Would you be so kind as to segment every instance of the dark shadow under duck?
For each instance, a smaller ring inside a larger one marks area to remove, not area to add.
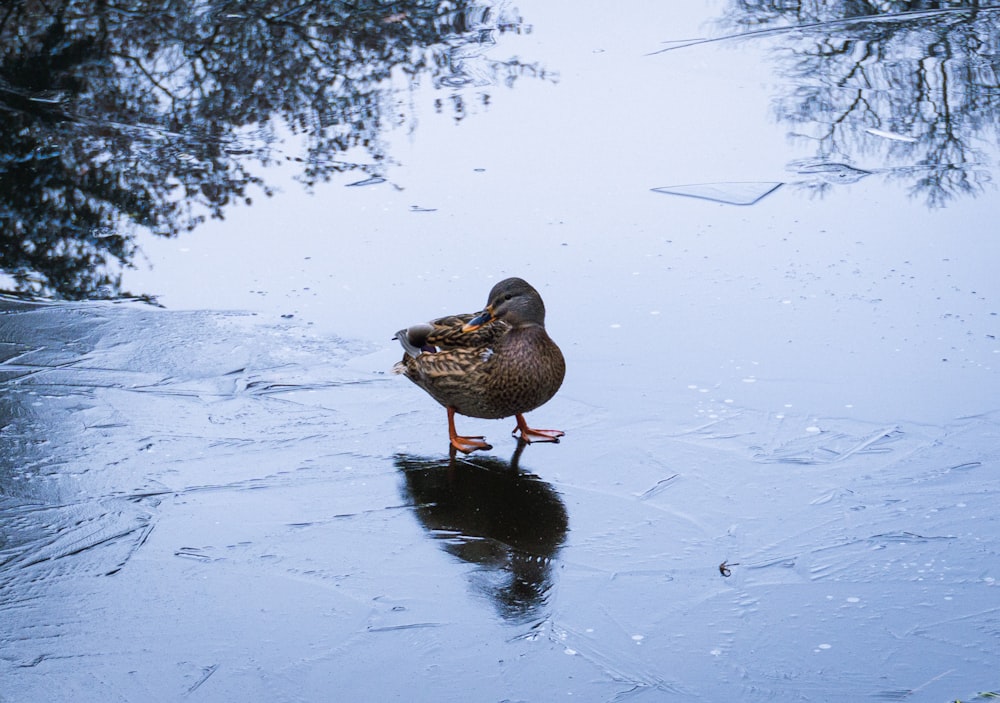
[[[482,436],[460,436],[455,429],[454,414],[490,419],[515,416],[518,424],[513,433],[525,442],[557,442],[564,432],[529,428],[523,415],[550,400],[561,386],[565,373],[565,362],[561,351],[548,335],[544,327],[545,307],[537,291],[521,278],[508,278],[495,285],[490,293],[486,309],[482,313],[448,316],[399,331],[394,338],[399,340],[405,351],[403,359],[393,368],[422,388],[447,409],[451,446],[467,454],[478,449],[491,449]]]
[[[491,455],[457,459],[453,449],[448,460],[402,455],[395,457],[395,463],[405,479],[400,491],[423,527],[449,554],[478,567],[467,575],[474,588],[491,600],[503,618],[515,621],[539,617],[554,583],[554,564],[569,529],[567,509],[557,491],[536,475],[518,469],[519,457],[525,445],[521,441],[509,463]]]

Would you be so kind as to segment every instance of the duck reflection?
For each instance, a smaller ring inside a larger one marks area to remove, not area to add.
[[[492,601],[503,618],[517,620],[534,617],[545,603],[552,584],[553,559],[563,542],[568,528],[567,511],[557,492],[537,476],[520,470],[518,464],[524,444],[520,443],[510,462],[495,457],[481,456],[459,459],[453,450],[448,459],[432,459],[403,455],[397,456],[395,463],[406,480],[401,490],[405,499],[411,501],[416,515],[424,528],[440,542],[446,551],[464,561],[481,566],[472,576],[473,586]]]
[[[1000,107],[996,89],[1000,68],[1000,55],[994,49],[1000,29],[1000,7],[987,7],[979,0],[860,2],[856,0],[792,2],[785,0],[731,0],[717,22],[730,39],[782,35],[774,51],[776,67],[790,87],[774,101],[776,119],[789,125],[792,135],[815,145],[815,157],[790,164],[790,169],[805,178],[798,185],[822,195],[837,184],[855,182],[871,173],[855,166],[876,166],[875,171],[903,184],[930,207],[938,207],[959,196],[979,195],[990,178],[988,158],[979,145],[995,139]]]

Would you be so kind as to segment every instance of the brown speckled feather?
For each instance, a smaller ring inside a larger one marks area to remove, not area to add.
[[[430,322],[433,330],[426,339],[427,343],[436,347],[440,350],[473,349],[481,347],[492,347],[496,341],[510,330],[510,325],[501,320],[495,320],[484,325],[476,330],[468,332],[463,331],[462,327],[475,317],[471,313],[444,317]]]
[[[549,337],[544,328],[544,307],[535,290],[519,279],[509,279],[495,287],[494,292],[515,281],[520,285],[516,292],[533,299],[529,303],[519,302],[516,310],[506,315],[512,322],[495,318],[473,331],[464,331],[463,327],[477,316],[469,315],[453,315],[397,332],[407,351],[394,368],[426,391],[441,404],[463,415],[484,418],[503,418],[527,412],[547,402],[560,387],[565,373],[564,357],[558,347]],[[504,315],[502,298],[496,302],[491,300],[489,310],[496,308]]]

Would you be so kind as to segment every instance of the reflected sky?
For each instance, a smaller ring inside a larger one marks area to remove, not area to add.
[[[70,298],[122,296],[122,268],[177,265],[137,247],[136,236],[174,237],[238,213],[283,190],[317,187],[333,178],[341,185],[415,189],[406,174],[425,158],[451,163],[443,144],[432,157],[411,150],[436,144],[437,119],[454,127],[472,120],[498,124],[485,133],[507,135],[493,146],[524,155],[522,171],[543,153],[574,170],[575,149],[592,157],[582,167],[611,178],[617,164],[598,139],[580,140],[584,133],[601,134],[598,124],[575,134],[572,127],[583,115],[607,115],[614,129],[605,131],[608,146],[659,135],[642,125],[650,116],[685,106],[663,126],[686,116],[701,126],[683,131],[692,145],[706,138],[709,151],[685,155],[693,164],[711,161],[713,144],[756,132],[762,106],[736,103],[751,85],[728,67],[735,54],[761,55],[771,71],[769,111],[795,144],[780,174],[687,172],[687,180],[660,179],[644,187],[677,189],[731,183],[786,182],[814,197],[874,174],[931,208],[991,191],[998,121],[997,58],[989,49],[1000,22],[998,8],[973,1],[912,9],[912,3],[723,3],[712,17],[699,8],[654,12],[627,43],[573,39],[577,17],[560,9],[466,4],[347,11],[339,6],[272,0],[246,8],[218,3],[191,14],[168,2],[119,12],[113,5],[94,14],[71,0],[49,7],[15,4],[0,25],[5,53],[0,58],[0,107],[5,112],[0,178],[5,244],[1,265],[20,291]],[[578,96],[560,86],[563,73],[570,86],[580,78],[610,91]],[[743,126],[717,126],[719,107],[742,115]],[[667,54],[690,53],[686,75],[676,75]],[[408,211],[429,214],[442,205],[420,198]],[[727,160],[736,167],[749,156],[746,143]],[[465,178],[485,173],[485,165],[463,165]],[[174,291],[135,288],[133,295],[166,295]],[[628,87],[632,77],[648,76],[637,92]],[[548,31],[543,43],[535,39],[536,22]],[[558,127],[561,135],[551,140],[545,122]],[[519,85],[518,96],[497,89]],[[726,47],[718,55],[705,42]]]
[[[273,194],[266,169],[291,161],[302,184],[310,186],[347,171],[377,178],[391,158],[384,143],[384,131],[411,122],[399,93],[424,81],[453,90],[514,82],[520,75],[545,73],[516,59],[492,62],[484,53],[505,33],[521,30],[519,16],[474,3],[395,4],[392,10],[278,0],[251,4],[209,3],[192,10],[187,2],[143,3],[127,8],[63,0],[54,4],[13,3],[0,20],[0,108],[5,116],[0,132],[0,207],[5,241],[0,264],[21,291],[73,299],[121,296],[119,267],[131,265],[136,255],[134,233],[137,229],[168,238],[196,228],[207,218],[221,219],[233,204],[252,205],[254,198]],[[438,107],[460,119],[468,108],[459,98]]]

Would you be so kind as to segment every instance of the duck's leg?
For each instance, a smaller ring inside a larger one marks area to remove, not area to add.
[[[451,446],[467,454],[477,450],[488,450],[493,449],[491,445],[485,442],[483,436],[461,436],[457,434],[454,418],[455,412],[454,408],[448,406],[447,410],[449,427],[449,435]]]
[[[517,426],[512,432],[512,436],[518,436],[516,432],[520,431],[519,438],[525,442],[529,443],[536,442],[554,442],[558,443],[560,437],[564,436],[564,432],[559,430],[539,429],[529,428],[522,414],[516,414]]]

